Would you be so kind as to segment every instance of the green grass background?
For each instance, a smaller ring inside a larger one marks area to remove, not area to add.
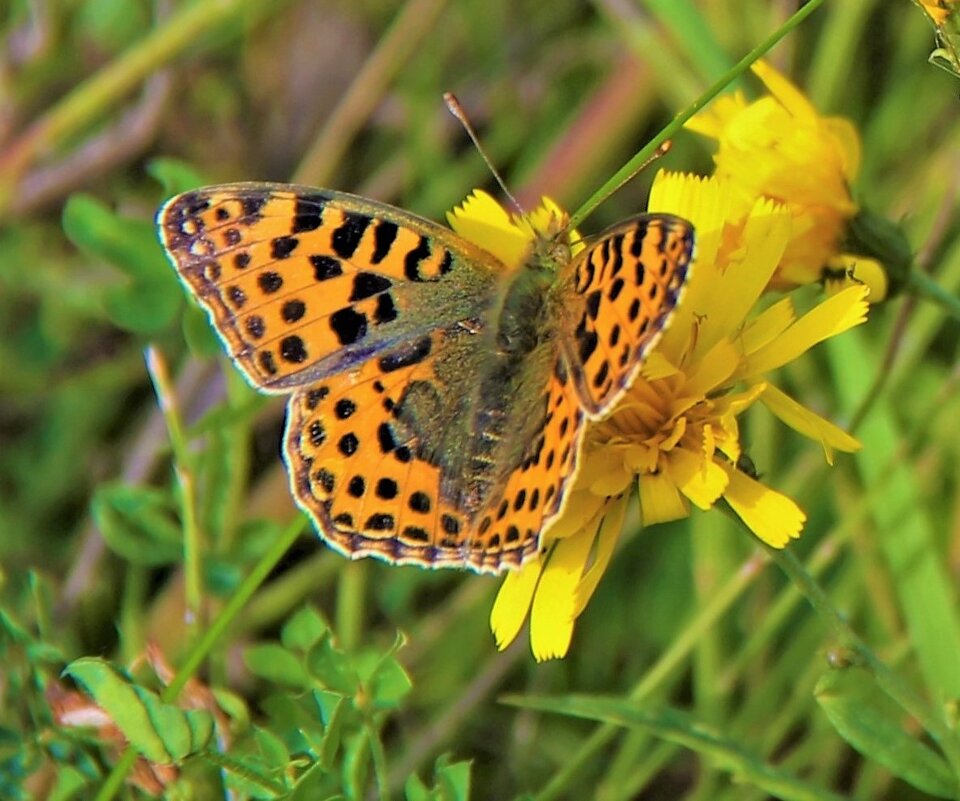
[[[139,797],[91,732],[56,725],[48,690],[68,662],[95,656],[127,668],[153,642],[175,667],[198,655],[197,641],[219,635],[197,672],[231,712],[231,745],[175,751],[182,770],[167,798],[218,798],[228,780],[238,797],[556,799],[913,799],[959,796],[960,743],[955,730],[960,684],[957,320],[940,306],[902,296],[872,310],[869,323],[791,364],[778,378],[786,391],[844,425],[854,422],[864,450],[827,468],[819,450],[757,410],[744,421],[744,439],[765,482],[797,499],[810,517],[803,538],[775,563],[719,511],[626,535],[563,660],[537,665],[523,641],[498,654],[486,622],[499,581],[473,575],[348,562],[322,547],[295,513],[278,453],[283,403],[255,396],[224,359],[201,314],[187,302],[156,242],[151,217],[165,196],[197,184],[233,180],[292,180],[354,191],[437,218],[475,186],[491,187],[490,175],[439,98],[456,91],[509,184],[529,204],[546,192],[572,210],[738,59],[782,26],[796,4],[763,0],[554,0],[296,1],[7,0],[0,8],[0,737],[0,798]],[[960,283],[958,79],[928,63],[934,31],[909,0],[828,0],[768,55],[824,112],[852,118],[863,136],[863,166],[854,191],[859,202],[901,225],[921,269],[954,296]],[[124,678],[85,661],[70,674],[116,715],[130,709]],[[583,228],[592,231],[644,208],[651,169],[599,208]],[[709,143],[681,132],[664,166],[709,173]],[[149,344],[166,364],[176,413],[164,419],[144,359]],[[163,725],[140,719],[123,730],[140,748]],[[222,633],[210,624],[230,602],[244,609]],[[130,675],[157,692],[163,687],[140,665]],[[747,74],[734,84],[755,96],[760,86]],[[267,581],[243,583],[259,563]]]

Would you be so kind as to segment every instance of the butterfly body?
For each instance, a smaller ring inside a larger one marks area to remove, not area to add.
[[[342,193],[276,184],[229,184],[173,197],[158,214],[162,239],[181,278],[206,309],[235,362],[253,384],[265,391],[290,394],[284,450],[294,495],[329,544],[350,556],[374,555],[396,563],[468,567],[485,573],[518,566],[537,551],[543,529],[560,514],[575,469],[585,420],[602,416],[628,387],[675,306],[693,252],[690,224],[666,215],[643,216],[616,226],[575,258],[561,218],[532,241],[524,258],[513,269],[448,229],[398,209]]]

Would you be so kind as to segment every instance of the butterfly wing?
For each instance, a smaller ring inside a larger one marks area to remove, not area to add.
[[[656,343],[669,321],[685,282],[694,254],[694,232],[689,222],[670,215],[642,215],[614,226],[602,234],[598,242],[580,253],[565,270],[557,284],[565,310],[562,340],[580,400],[588,414],[597,418],[610,410],[636,377],[646,355]]]
[[[481,314],[494,296],[501,267],[491,255],[454,235],[449,229],[401,210],[344,193],[281,184],[243,183],[207,187],[176,196],[162,207],[157,217],[162,240],[179,274],[208,313],[234,361],[254,385],[268,392],[283,392],[354,367],[387,349],[414,340],[431,329]]]

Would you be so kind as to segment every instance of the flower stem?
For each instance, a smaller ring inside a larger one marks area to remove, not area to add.
[[[598,206],[632,178],[636,171],[653,156],[663,143],[678,133],[686,123],[754,63],[823,4],[824,0],[811,0],[787,20],[780,28],[741,59],[702,94],[668,124],[645,146],[639,151],[594,193],[570,218],[569,227],[573,229],[580,225]]]
[[[881,688],[906,711],[915,718],[938,744],[956,774],[960,777],[960,742],[945,720],[927,705],[900,676],[888,667],[850,627],[838,610],[833,606],[823,589],[816,583],[789,549],[778,550],[764,544],[768,553],[805,597],[842,645],[852,651],[872,674]]]
[[[193,462],[187,444],[187,439],[166,362],[159,350],[152,346],[146,349],[145,359],[158,402],[166,424],[173,455],[174,470],[179,489],[183,535],[183,557],[185,580],[185,605],[188,631],[193,632],[202,622],[203,608],[202,553],[202,535],[198,519]]]
[[[912,269],[908,274],[906,287],[907,291],[920,298],[932,301],[938,305],[954,318],[960,320],[960,299],[946,290],[924,272]]]

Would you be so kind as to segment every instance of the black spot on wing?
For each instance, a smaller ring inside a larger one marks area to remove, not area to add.
[[[404,260],[404,273],[407,279],[413,281],[421,281],[425,280],[419,270],[420,264],[429,257],[432,253],[429,240],[425,237],[421,235],[418,245],[407,253]]]
[[[318,281],[323,281],[340,276],[343,272],[341,263],[335,258],[325,255],[316,255],[310,255],[309,260],[314,268],[314,278]]]
[[[266,195],[249,195],[241,199],[243,214],[240,221],[246,225],[250,225],[258,221],[261,217],[261,210],[267,199]]]
[[[281,236],[274,238],[271,242],[271,254],[272,258],[279,260],[288,258],[299,245],[299,239],[292,236]]]
[[[407,343],[388,354],[380,358],[379,363],[380,369],[384,372],[390,372],[416,364],[422,361],[430,354],[432,347],[432,341],[430,337],[426,336],[414,342]]]
[[[258,276],[258,285],[265,294],[275,294],[283,285],[283,279],[278,272],[271,271],[266,271]]]
[[[321,226],[324,207],[330,198],[320,193],[301,196],[297,198],[295,214],[292,226],[291,233],[295,234],[315,230]]]
[[[374,320],[376,324],[381,324],[393,321],[397,318],[397,311],[393,299],[389,293],[383,293],[378,296],[376,307],[374,311]]]
[[[366,335],[367,329],[367,316],[350,307],[346,307],[339,310],[330,316],[330,325],[338,340],[341,345],[348,345],[353,344]]]
[[[280,353],[282,358],[289,363],[297,364],[306,361],[308,355],[302,338],[295,335],[284,337],[280,344]]]
[[[371,258],[371,263],[376,265],[382,262],[384,258],[388,255],[399,232],[399,227],[393,222],[386,220],[378,221],[374,230],[374,251]]]
[[[341,258],[348,259],[353,256],[361,241],[364,233],[373,220],[367,215],[345,211],[343,224],[334,231],[332,238],[332,246],[334,250]]]
[[[281,310],[281,315],[285,323],[291,324],[300,320],[304,315],[306,311],[306,307],[303,301],[296,299],[292,299],[285,302]]]
[[[349,300],[355,302],[372,296],[388,289],[392,286],[392,282],[388,278],[376,273],[362,271],[357,273],[354,277],[352,290]]]

